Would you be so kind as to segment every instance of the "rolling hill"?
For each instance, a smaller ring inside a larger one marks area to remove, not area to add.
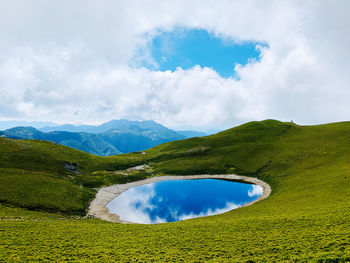
[[[143,154],[133,153],[108,157],[98,157],[67,147],[44,141],[0,139],[0,254],[3,261],[34,261],[38,260],[61,261],[124,261],[244,262],[350,262],[350,256],[350,135],[350,122],[335,123],[313,126],[303,126],[271,120],[251,122],[210,136],[170,142],[151,148]],[[270,197],[251,206],[238,209],[224,214],[179,222],[155,225],[115,224],[91,218],[82,218],[98,187],[140,179],[156,175],[175,174],[219,174],[232,173],[256,177],[270,184],[272,193]],[[126,168],[146,163],[151,167],[147,170],[135,171]]]

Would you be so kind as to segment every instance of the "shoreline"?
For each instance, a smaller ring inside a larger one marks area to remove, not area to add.
[[[88,211],[88,215],[103,220],[116,223],[139,224],[133,222],[125,221],[121,220],[118,215],[109,213],[108,207],[106,207],[108,203],[118,196],[123,192],[133,187],[162,181],[171,180],[194,179],[222,179],[231,181],[240,182],[258,185],[263,188],[263,193],[260,197],[253,201],[242,206],[243,207],[249,206],[257,202],[267,198],[271,193],[271,189],[270,185],[263,181],[253,177],[248,177],[231,174],[225,175],[193,175],[181,176],[183,175],[175,176],[157,176],[138,181],[133,182],[125,184],[118,184],[106,187],[100,188],[94,199],[90,204]]]

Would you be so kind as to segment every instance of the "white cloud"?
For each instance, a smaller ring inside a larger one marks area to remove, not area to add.
[[[261,186],[257,185],[251,185],[251,189],[249,190],[248,191],[248,196],[250,197],[259,196],[263,194],[263,188]]]
[[[350,115],[348,104],[350,76],[348,72],[350,65],[350,20],[346,11],[350,9],[350,2],[345,0],[333,1],[225,1],[97,1],[19,1],[7,0],[0,3],[0,119],[48,120],[52,121],[98,123],[114,118],[153,119],[174,128],[189,127],[227,127],[250,120],[273,118],[308,123],[348,120]],[[154,72],[143,68],[137,69],[130,66],[138,47],[146,46],[149,37],[161,30],[169,30],[178,27],[202,28],[224,38],[232,38],[238,41],[249,40],[266,42],[270,47],[263,50],[260,62],[236,67],[241,80],[223,79],[212,69],[197,67],[187,70],[178,69],[174,72]]]
[[[236,209],[242,206],[241,204],[236,204],[232,202],[227,202],[225,206],[222,208],[213,209],[209,209],[206,211],[202,211],[201,213],[197,214],[193,213],[187,214],[179,214],[181,215],[176,214],[176,220],[178,221],[190,219],[192,218],[203,217],[219,214],[225,213],[234,209]]]
[[[137,187],[131,188],[124,192],[107,204],[107,207],[110,213],[119,215],[121,220],[137,223],[149,224],[160,223],[164,223],[167,221],[158,217],[154,220],[152,220],[146,210],[153,210],[154,208],[150,201],[154,198],[155,194],[154,188],[154,184],[150,184]]]

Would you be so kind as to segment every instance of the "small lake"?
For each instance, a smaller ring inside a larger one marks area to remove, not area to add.
[[[110,213],[119,215],[121,220],[137,223],[150,224],[171,222],[184,220],[197,217],[201,217],[224,213],[242,206],[257,199],[263,192],[263,188],[257,185],[230,181],[217,179],[186,179],[184,180],[170,180],[164,181],[132,187],[124,192],[107,204]]]

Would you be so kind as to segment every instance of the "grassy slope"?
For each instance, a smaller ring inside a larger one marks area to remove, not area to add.
[[[72,214],[84,214],[88,206],[88,202],[93,198],[96,192],[93,188],[108,184],[121,182],[129,178],[120,178],[116,175],[107,177],[102,173],[95,175],[91,172],[102,170],[117,170],[137,163],[134,157],[121,157],[117,156],[104,158],[88,154],[84,152],[50,142],[33,140],[15,140],[0,138],[0,203],[5,203],[29,209],[51,211]],[[64,168],[66,162],[72,162],[78,164],[79,175]]]
[[[236,173],[259,177],[272,185],[273,192],[269,198],[252,206],[232,211],[226,214],[174,223],[155,225],[126,225],[109,223],[93,219],[85,220],[52,214],[53,219],[47,220],[48,212],[35,212],[5,205],[0,206],[0,238],[0,251],[2,258],[10,260],[45,259],[56,261],[61,259],[74,260],[114,260],[119,261],[134,260],[149,261],[153,260],[200,261],[295,261],[343,262],[350,261],[350,176],[350,122],[308,127],[268,120],[268,121],[249,123],[212,136],[167,143],[151,149],[144,155],[129,155],[102,159],[53,144],[51,151],[44,142],[19,141],[25,145],[17,146],[19,150],[8,150],[15,143],[11,140],[1,140],[0,179],[4,176],[3,170],[11,170],[19,179],[28,176],[28,181],[32,182],[31,175],[38,173],[38,177],[48,178],[48,173],[53,173],[56,179],[72,184],[70,192],[73,197],[83,191],[94,191],[87,187],[74,188],[79,184],[71,173],[68,180],[62,169],[62,161],[76,161],[82,168],[82,177],[101,176],[97,170],[111,170],[136,163],[147,162],[152,164],[154,171],[159,174]],[[68,202],[57,200],[67,210],[75,202],[84,206],[85,200],[80,197]],[[47,161],[43,165],[40,156],[43,152],[47,154]],[[27,162],[11,162],[17,156]],[[7,187],[0,181],[1,192]],[[105,185],[112,182],[102,178]],[[3,152],[12,158],[3,158]],[[14,169],[23,169],[18,174]]]

